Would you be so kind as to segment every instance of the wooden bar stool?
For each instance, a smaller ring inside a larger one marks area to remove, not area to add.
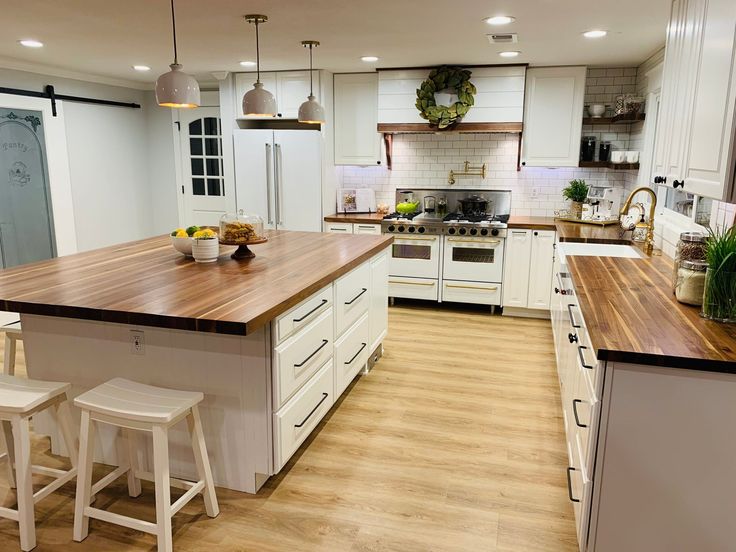
[[[0,327],[0,332],[4,332],[4,346],[3,373],[6,375],[14,375],[15,371],[16,358],[17,342],[18,341],[23,339],[20,320]]]
[[[77,475],[77,448],[70,414],[67,393],[71,385],[66,383],[38,381],[6,375],[0,375],[0,420],[8,450],[8,460],[10,484],[17,489],[17,510],[0,507],[0,516],[18,522],[22,551],[32,550],[36,545],[34,505]],[[48,409],[56,420],[68,451],[72,468],[66,471],[31,464],[30,419],[35,413]],[[32,477],[34,473],[55,478],[53,482],[34,493],[32,485]]]
[[[75,506],[74,540],[80,542],[88,536],[89,519],[93,518],[157,535],[158,550],[169,552],[173,550],[171,518],[198,493],[203,492],[206,512],[209,517],[217,517],[219,511],[198,408],[203,396],[202,392],[185,392],[146,385],[119,378],[115,378],[77,397],[74,402],[82,411],[80,438],[80,457]],[[156,502],[156,523],[149,522],[91,507],[91,498],[116,479],[126,473],[128,477],[128,490],[131,497],[140,495],[140,479],[154,482]],[[93,485],[92,478],[94,439],[94,420],[121,428],[127,454],[119,454],[119,467]],[[199,481],[192,482],[171,478],[169,473],[168,428],[185,418],[188,424]],[[154,473],[142,471],[138,462],[131,430],[152,432],[153,438]],[[186,491],[177,501],[171,504],[170,485]]]

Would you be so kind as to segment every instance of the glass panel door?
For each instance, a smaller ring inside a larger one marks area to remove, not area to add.
[[[51,258],[56,255],[49,187],[42,111],[0,108],[0,265],[4,268]]]

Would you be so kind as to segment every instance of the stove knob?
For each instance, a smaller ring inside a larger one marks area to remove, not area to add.
[[[473,228],[471,229],[470,230],[470,235],[474,235],[473,236],[477,235],[478,232],[477,229]]]
[[[448,232],[450,235],[454,235],[456,233],[456,229],[454,228],[449,228]]]
[[[410,233],[414,233],[416,230],[416,228],[412,226],[413,227],[409,227],[408,230]]]
[[[491,232],[493,236],[498,236],[499,234],[499,230],[497,229],[493,229]]]
[[[461,235],[465,235],[467,231],[465,228],[460,228],[459,233]]]
[[[398,229],[399,232],[404,232],[405,228],[403,225],[401,226],[399,226]]]
[[[488,229],[484,229],[486,228],[482,229],[481,228],[480,234],[483,236],[487,236],[488,234]]]
[[[424,233],[425,231],[425,227],[421,226],[418,228],[418,232],[420,233]]]
[[[393,225],[389,225],[388,227],[388,231],[391,232],[395,231],[395,226]]]

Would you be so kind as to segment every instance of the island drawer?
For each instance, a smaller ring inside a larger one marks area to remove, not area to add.
[[[336,336],[340,336],[346,330],[352,326],[360,317],[368,311],[370,300],[370,262],[366,262],[335,281],[335,312]]]
[[[334,377],[332,360],[329,360],[318,372],[286,405],[273,415],[274,439],[274,473],[278,473],[298,448],[315,428],[334,403],[333,386]]]
[[[274,353],[273,363],[274,395],[274,403],[277,408],[281,406],[333,355],[333,311],[331,307],[296,334],[276,347]]]
[[[274,320],[274,331],[276,344],[280,343],[290,335],[314,320],[332,304],[332,284],[330,284],[297,305]]]
[[[369,345],[369,318],[367,312],[341,337],[336,341],[334,358],[335,364],[335,398],[339,397],[345,390],[358,373],[365,365],[371,352]]]

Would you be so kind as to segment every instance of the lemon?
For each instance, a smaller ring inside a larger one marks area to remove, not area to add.
[[[178,231],[177,229],[175,236],[178,238],[184,238],[189,237],[187,233],[184,229],[179,229]]]
[[[178,228],[173,231],[172,231],[170,235],[172,236],[181,237],[180,234],[182,233],[186,234],[186,231],[182,228]]]

